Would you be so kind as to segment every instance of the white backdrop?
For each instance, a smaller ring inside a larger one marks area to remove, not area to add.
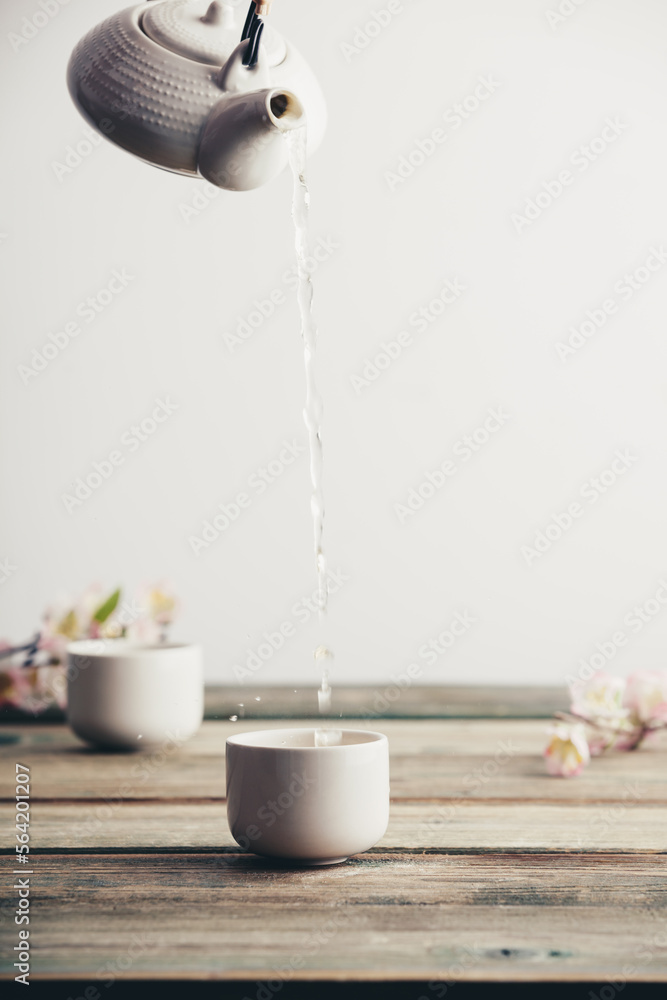
[[[270,19],[313,62],[329,101],[329,132],[310,166],[313,241],[319,248],[314,283],[321,344],[319,368],[326,409],[327,548],[334,577],[328,637],[336,653],[332,682],[388,683],[414,663],[413,680],[429,683],[559,683],[593,656],[621,671],[664,665],[667,640],[666,462],[667,116],[666,8],[660,0],[418,0],[324,3],[276,0]],[[19,641],[33,631],[42,608],[60,591],[170,577],[185,603],[177,634],[204,643],[208,678],[228,682],[249,662],[246,680],[264,684],[319,682],[311,651],[320,637],[306,602],[315,587],[302,407],[305,381],[292,274],[291,181],[286,174],[258,191],[236,195],[147,167],[106,142],[82,144],[88,130],[67,95],[64,77],[69,52],[81,35],[120,5],[117,0],[43,0],[50,15],[30,31],[39,0],[4,0],[1,8],[3,172],[0,236],[3,326],[0,395],[2,442],[0,634]],[[115,450],[122,459],[103,485],[78,505],[62,498]],[[242,491],[249,497],[246,509],[205,548],[191,539]],[[39,371],[37,357],[52,333],[66,346]],[[142,441],[133,429],[158,409],[162,421]],[[257,325],[256,308],[273,296],[274,313]],[[262,643],[281,629],[286,637],[276,652]]]

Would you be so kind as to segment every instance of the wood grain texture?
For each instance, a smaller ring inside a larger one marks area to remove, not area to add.
[[[598,981],[614,975],[633,981],[667,982],[667,739],[664,734],[650,749],[598,758],[577,780],[549,779],[543,767],[544,720],[420,719],[346,722],[347,728],[381,728],[390,738],[393,803],[388,833],[372,851],[326,869],[296,869],[237,852],[226,824],[224,794],[224,742],[232,732],[286,726],[282,721],[206,722],[195,739],[177,749],[135,754],[93,753],[82,746],[65,727],[54,725],[3,727],[2,736],[17,738],[0,746],[0,849],[13,853],[14,761],[31,767],[32,923],[36,942],[33,979],[78,979],[100,984],[115,978],[272,979],[282,967],[293,980],[488,982]],[[0,929],[13,927],[14,893],[4,880],[0,900]],[[0,976],[11,979],[11,966],[4,964]],[[319,721],[301,719],[293,724],[306,727]]]
[[[291,968],[291,978],[486,980],[597,980],[626,968],[625,978],[638,981],[667,980],[667,858],[655,855],[575,856],[555,852],[550,855],[451,855],[371,854],[325,869],[291,869],[242,855],[41,856],[33,890],[34,934],[39,943],[33,971],[43,976],[74,976],[95,981],[105,968],[116,977],[273,978],[279,968]]]
[[[624,805],[511,802],[446,801],[393,801],[388,830],[377,850],[434,850],[500,853],[511,851],[559,851],[667,853],[667,806],[646,806],[630,798]],[[36,802],[31,809],[33,851],[166,851],[171,850],[238,851],[228,828],[225,803],[203,800],[187,802],[143,802],[129,801]],[[13,851],[13,808],[9,803],[0,804],[0,849]]]
[[[481,686],[432,686],[420,685],[399,689],[393,685],[374,687],[356,686],[334,686],[331,717],[378,719],[453,718],[549,718],[555,711],[567,709],[567,697],[563,686],[516,685]],[[261,718],[309,718],[317,704],[317,688],[270,687],[221,685],[206,688],[206,718],[227,718],[232,714],[238,714],[240,704],[248,717]]]
[[[393,798],[480,799],[625,803],[631,796],[646,804],[667,802],[665,767],[666,732],[652,747],[627,754],[616,754],[601,758],[574,781],[555,780],[546,775],[541,754],[547,738],[542,720],[423,720],[413,721],[383,720],[382,729],[389,737],[391,760],[391,785]],[[20,742],[0,746],[0,760],[12,765],[17,760],[31,767],[32,799],[223,799],[225,794],[224,750],[226,737],[240,731],[238,724],[206,721],[195,738],[180,747],[169,744],[162,750],[132,754],[95,752],[86,748],[62,725],[6,730],[19,736]],[[0,800],[13,797],[13,772],[1,767]],[[244,731],[280,728],[285,723],[241,722]],[[371,725],[351,721],[347,728],[372,729]],[[298,727],[316,726],[317,720],[295,722]]]
[[[416,685],[396,692],[391,688],[353,685],[335,687],[333,695],[333,716],[384,718],[548,718],[555,712],[567,708],[564,687],[529,685],[467,686],[463,685],[441,686]],[[205,689],[205,718],[225,719],[234,714],[244,714],[249,718],[267,719],[284,718],[297,719],[310,718],[318,704],[316,687],[212,685]],[[0,710],[0,722],[32,722],[25,714],[4,705]],[[58,709],[52,708],[39,718],[55,722],[63,722],[64,714]]]

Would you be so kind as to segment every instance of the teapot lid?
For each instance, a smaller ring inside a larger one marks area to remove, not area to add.
[[[142,17],[142,29],[153,41],[177,54],[194,61],[215,66],[223,66],[239,42],[243,25],[241,20],[236,18],[237,4],[233,2],[221,2],[217,0],[164,0],[151,4]],[[277,66],[286,57],[286,46],[282,37],[266,23],[261,41],[271,66]]]

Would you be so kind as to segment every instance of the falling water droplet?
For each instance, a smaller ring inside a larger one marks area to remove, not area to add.
[[[315,730],[314,742],[316,747],[333,746],[340,745],[342,742],[342,731],[338,730],[329,730],[320,728]]]
[[[330,664],[333,659],[333,654],[325,645],[319,645],[314,652],[315,663],[321,668],[321,685],[318,691],[318,706],[320,714],[327,714],[331,712],[332,693],[329,681]]]

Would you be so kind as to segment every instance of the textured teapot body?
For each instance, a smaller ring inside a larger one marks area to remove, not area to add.
[[[320,143],[326,123],[326,107],[317,80],[302,56],[292,46],[273,32],[268,45],[260,44],[256,66],[242,65],[246,42],[231,44],[240,36],[233,7],[223,3],[206,4],[200,0],[156,0],[115,13],[81,39],[70,58],[67,81],[73,99],[88,121],[111,141],[151,164],[185,175],[202,176],[217,186],[234,190],[254,188],[274,177],[285,165],[288,153],[281,133],[307,122],[309,154]]]

